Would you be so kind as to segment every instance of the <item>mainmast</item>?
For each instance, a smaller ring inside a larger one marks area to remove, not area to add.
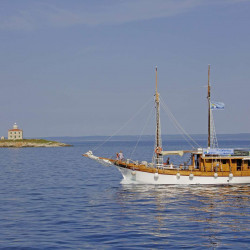
[[[211,144],[211,105],[210,90],[210,65],[208,65],[208,97],[207,95],[208,103],[208,148],[210,148]]]
[[[156,69],[156,90],[155,95],[156,113],[156,138],[155,147],[155,155],[154,155],[156,167],[163,164],[163,158],[161,153],[162,149],[161,133],[160,122],[160,107],[159,94],[157,88],[157,66]]]
[[[160,127],[159,129],[160,120],[160,116],[159,111],[160,113],[159,106],[159,94],[157,90],[157,65],[156,68],[156,91],[155,95],[156,111],[156,147],[158,147],[160,146],[159,143],[160,140],[159,135],[160,130],[159,132]]]

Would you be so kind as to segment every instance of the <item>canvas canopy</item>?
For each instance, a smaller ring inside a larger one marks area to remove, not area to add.
[[[242,159],[244,160],[250,160],[250,157],[246,157],[244,158]]]
[[[168,155],[176,155],[183,156],[184,152],[185,151],[162,151],[161,153],[163,156]]]

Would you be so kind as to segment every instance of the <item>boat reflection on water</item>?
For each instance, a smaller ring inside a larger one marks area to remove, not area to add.
[[[147,232],[147,236],[152,238],[152,240],[158,247],[166,245],[174,247],[184,247],[188,246],[193,247],[231,247],[240,246],[244,247],[248,245],[249,222],[250,216],[249,205],[250,185],[201,186],[175,186],[157,185],[152,187],[152,185],[122,185],[116,194],[116,201],[120,204],[122,209],[121,214],[127,218],[127,221],[133,221],[131,227],[139,233],[143,233]]]

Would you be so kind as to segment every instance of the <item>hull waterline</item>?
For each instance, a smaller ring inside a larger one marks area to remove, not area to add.
[[[246,184],[250,183],[250,177],[246,176],[219,177],[209,176],[194,176],[196,175],[191,176],[173,175],[169,175],[154,173],[150,173],[139,171],[124,168],[116,166],[121,173],[123,177],[122,184],[132,184],[130,183],[138,184],[144,184],[175,185],[210,185],[214,185],[237,184]]]

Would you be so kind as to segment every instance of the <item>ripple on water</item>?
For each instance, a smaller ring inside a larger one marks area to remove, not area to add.
[[[120,184],[121,180],[120,172],[113,168],[106,168],[80,156],[89,149],[89,143],[85,142],[71,148],[45,149],[41,150],[29,148],[16,150],[2,149],[0,176],[0,248],[10,247],[22,249],[67,248],[79,249],[116,248],[152,249],[181,248],[249,248],[249,220],[250,216],[249,205],[250,185],[224,186],[182,186],[126,185]],[[109,144],[104,153],[111,156],[117,149],[114,141],[113,144]],[[142,155],[151,150],[151,145],[146,143],[140,147]],[[119,142],[119,147],[130,148],[131,142]],[[92,146],[96,144],[92,142]]]

